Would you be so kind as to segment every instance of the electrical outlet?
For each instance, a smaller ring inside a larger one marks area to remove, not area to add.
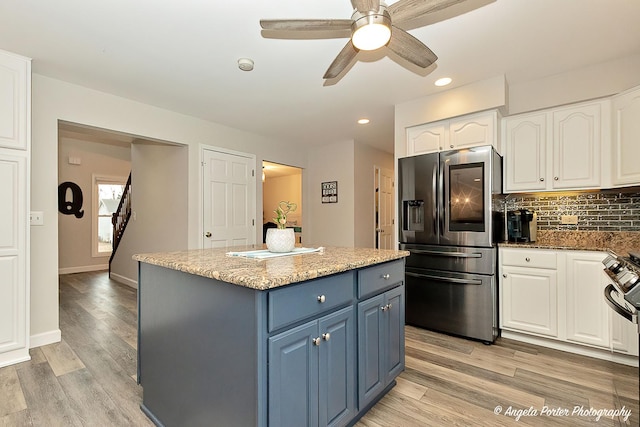
[[[40,226],[44,225],[43,212],[41,211],[31,211],[30,214],[30,225],[34,226]]]
[[[577,225],[578,223],[578,216],[576,215],[561,215],[561,224],[566,225]]]

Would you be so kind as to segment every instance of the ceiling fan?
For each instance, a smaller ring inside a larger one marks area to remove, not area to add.
[[[355,61],[357,53],[361,50],[375,50],[385,46],[393,52],[408,61],[422,68],[426,68],[437,60],[437,56],[425,45],[419,40],[397,26],[397,25],[449,7],[466,0],[400,0],[390,6],[379,0],[351,0],[354,11],[350,19],[264,19],[260,21],[261,28],[268,31],[303,32],[323,32],[328,34],[327,38],[332,38],[337,35],[351,38],[328,68],[323,77],[325,79],[332,79],[336,77]]]

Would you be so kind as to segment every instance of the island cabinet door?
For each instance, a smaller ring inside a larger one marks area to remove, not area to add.
[[[287,427],[304,426],[318,426],[318,369],[319,353],[316,346],[319,342],[317,321],[313,321],[279,334],[269,339],[268,397],[269,401],[268,410],[269,426]]]
[[[358,304],[358,397],[360,410],[364,407],[385,388],[384,363],[384,324],[383,320],[384,294],[370,298]]]
[[[404,369],[405,354],[404,337],[404,318],[405,320],[404,286],[400,286],[385,293],[385,307],[383,320],[386,324],[387,336],[388,341],[385,348],[386,352],[384,371],[385,375],[385,384],[391,383]]]
[[[355,322],[354,307],[350,306],[335,313],[325,316],[319,320],[320,343],[319,348],[320,355],[319,364],[319,426],[343,426],[355,416],[356,408],[355,402],[356,394],[355,383],[356,379],[355,358]]]

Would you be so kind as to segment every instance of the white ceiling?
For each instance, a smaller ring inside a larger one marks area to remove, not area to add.
[[[386,151],[393,152],[393,105],[447,89],[432,86],[437,77],[452,76],[455,87],[503,74],[511,84],[531,80],[640,52],[640,0],[469,0],[446,11],[403,27],[426,44],[440,57],[435,66],[421,73],[406,69],[402,60],[375,53],[365,55],[338,81],[325,86],[322,76],[347,39],[310,39],[302,40],[263,38],[258,19],[329,18],[349,18],[352,12],[350,0],[93,0],[1,0],[0,5],[0,48],[33,58],[33,72],[248,131],[302,144],[316,145],[355,139]],[[239,71],[236,61],[244,56],[256,61],[252,72]],[[356,120],[364,115],[371,119],[369,126],[356,125]]]

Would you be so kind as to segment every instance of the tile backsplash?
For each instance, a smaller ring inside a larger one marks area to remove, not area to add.
[[[503,201],[505,210],[528,209],[537,212],[538,230],[573,230],[596,231],[640,231],[640,191],[629,193],[608,192],[572,194],[568,195],[560,193],[507,195]],[[577,225],[569,225],[561,224],[561,215],[575,215],[579,218]]]

